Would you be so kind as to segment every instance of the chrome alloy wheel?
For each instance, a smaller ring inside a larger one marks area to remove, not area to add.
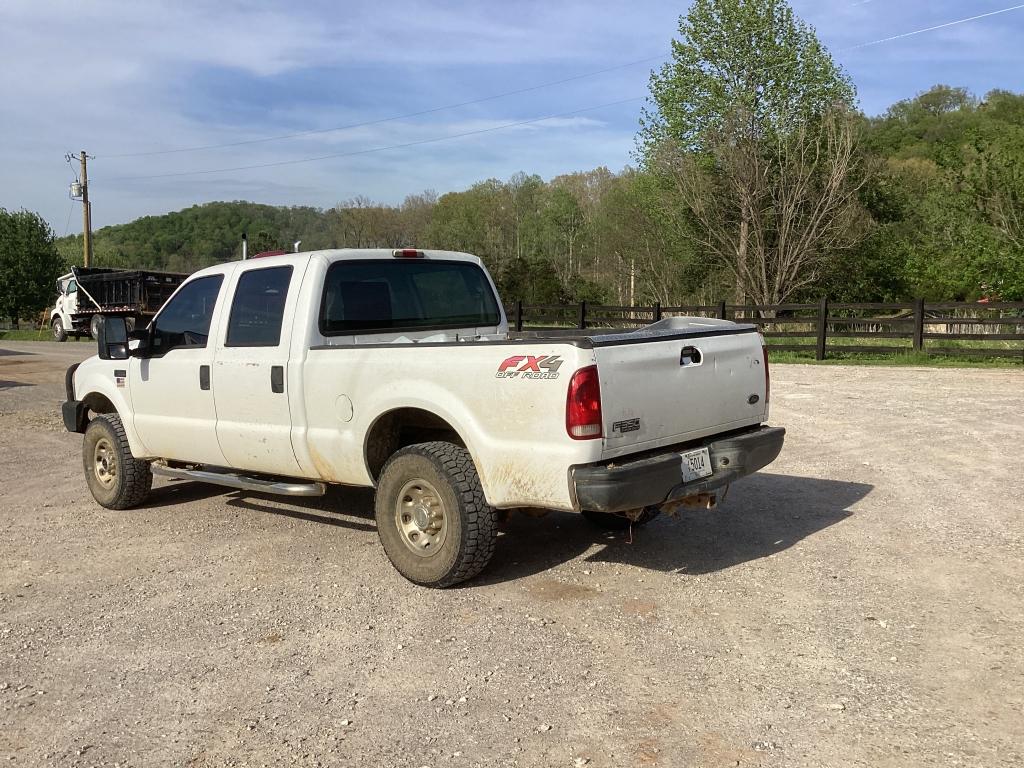
[[[105,488],[109,489],[115,484],[117,477],[117,462],[115,450],[107,438],[102,437],[95,444],[93,455],[93,467],[96,479]]]
[[[399,494],[395,509],[395,521],[404,543],[412,552],[421,557],[430,557],[441,549],[448,532],[448,525],[445,505],[438,491],[429,483],[424,480],[417,478],[406,483]]]

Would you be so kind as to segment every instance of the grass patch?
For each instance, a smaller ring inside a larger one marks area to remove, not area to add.
[[[986,341],[982,340],[930,339],[926,341],[926,348],[969,349],[981,348],[1006,350],[1008,357],[966,357],[914,351],[911,339],[859,338],[846,338],[829,336],[827,340],[828,351],[826,361],[815,360],[815,338],[766,338],[769,348],[782,345],[807,344],[807,350],[775,350],[771,352],[771,361],[782,363],[801,363],[821,365],[874,365],[965,368],[1021,368],[1024,361],[1024,342],[1001,340]],[[836,347],[879,347],[879,352],[843,352]]]
[[[15,340],[20,341],[55,341],[49,329],[35,330],[21,329],[23,330],[0,330],[0,340],[9,341]],[[84,337],[78,340],[75,336],[70,336],[67,342],[82,341],[92,342],[92,338]]]
[[[1016,358],[971,358],[942,356],[909,350],[905,352],[885,354],[877,354],[830,352],[825,360],[817,361],[813,350],[809,352],[773,351],[770,355],[770,363],[781,364],[793,363],[817,365],[834,365],[903,366],[949,368],[1023,368],[1024,353],[1020,353]]]

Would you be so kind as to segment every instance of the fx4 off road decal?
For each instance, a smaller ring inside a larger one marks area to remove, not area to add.
[[[526,355],[515,355],[507,358],[499,364],[496,377],[500,379],[510,379],[514,378],[527,379],[557,379],[559,375],[558,371],[564,362],[559,355],[542,355],[538,356]]]

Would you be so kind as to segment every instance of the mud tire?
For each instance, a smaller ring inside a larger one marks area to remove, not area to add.
[[[380,475],[375,498],[375,512],[379,537],[386,553],[395,568],[408,580],[419,585],[437,588],[449,587],[472,578],[480,573],[493,557],[498,533],[498,514],[486,501],[472,458],[465,448],[448,442],[428,442],[402,448],[391,456]],[[420,537],[402,508],[412,506],[412,497],[405,492],[420,480],[422,486],[418,492],[428,498],[443,520],[444,539],[437,537],[437,547],[427,554],[425,549],[417,554],[409,536]],[[401,520],[407,518],[405,531]]]
[[[152,474],[149,461],[135,459],[130,450],[124,428],[118,414],[103,414],[95,417],[86,429],[83,441],[83,466],[88,486],[95,500],[102,506],[109,509],[122,510],[137,506],[146,498],[152,486]]]

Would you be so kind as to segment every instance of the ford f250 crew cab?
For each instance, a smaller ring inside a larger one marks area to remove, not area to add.
[[[144,502],[154,473],[265,493],[321,496],[328,483],[375,487],[375,517],[383,548],[399,573],[419,585],[448,586],[479,574],[493,554],[501,509],[525,508],[579,512],[600,525],[636,525],[683,504],[709,504],[732,482],[771,463],[782,449],[784,429],[768,427],[769,371],[763,341],[754,326],[701,318],[670,318],[636,331],[593,336],[511,335],[492,280],[477,257],[461,253],[403,249],[322,251],[223,264],[202,270],[185,280],[148,326],[128,332],[123,319],[107,318],[98,328],[99,355],[69,369],[63,415],[67,430],[83,433],[83,462],[88,488],[101,506],[121,510]]]

